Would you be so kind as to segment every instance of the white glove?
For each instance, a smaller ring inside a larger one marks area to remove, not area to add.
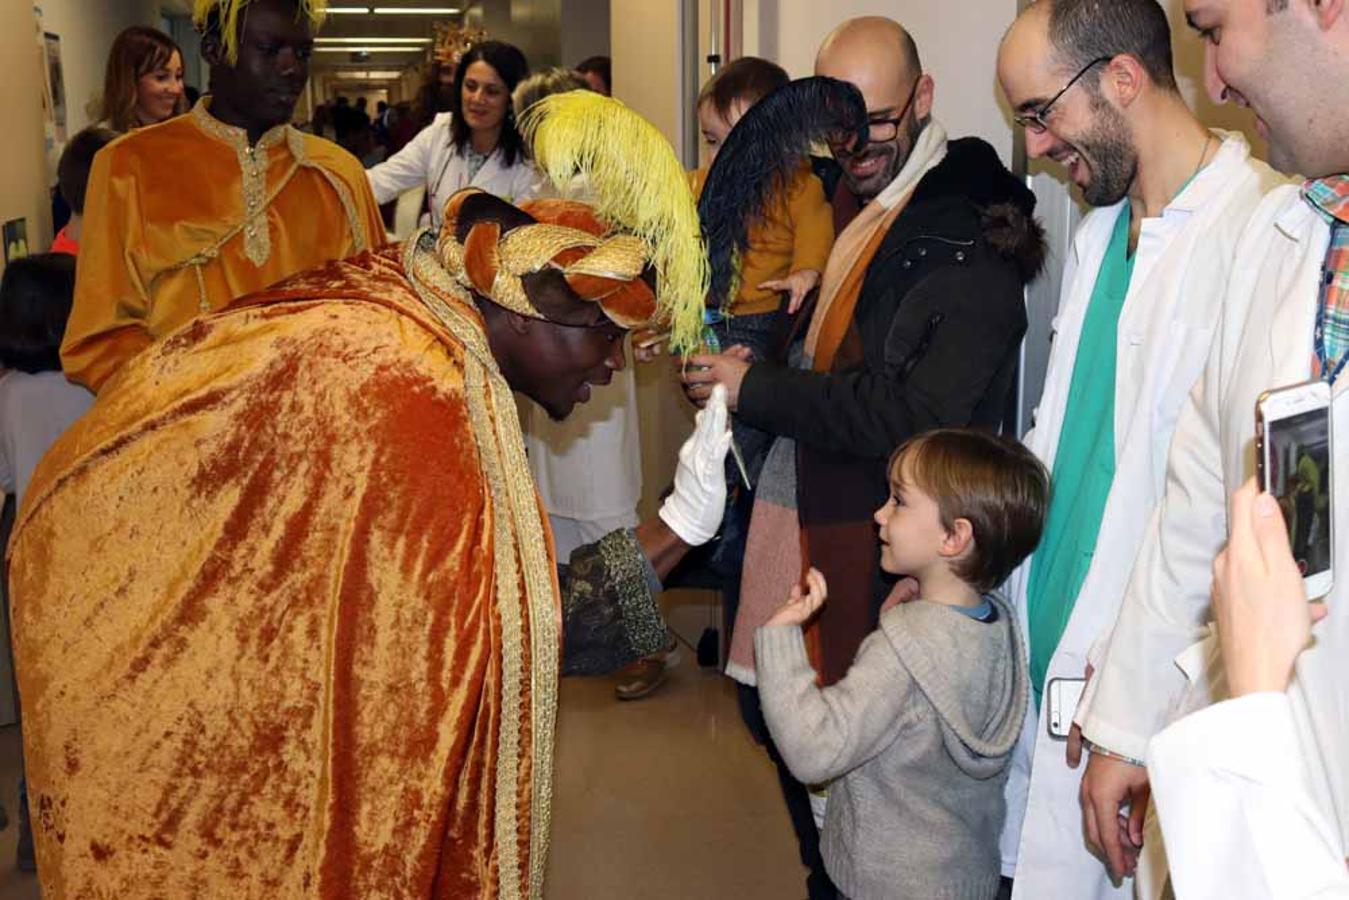
[[[700,546],[715,536],[724,516],[727,493],[725,470],[725,458],[731,443],[725,387],[717,384],[704,408],[696,415],[694,431],[681,448],[672,493],[665,501],[659,511],[659,516],[680,539],[691,546]]]

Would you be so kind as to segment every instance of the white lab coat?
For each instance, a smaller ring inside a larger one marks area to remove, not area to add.
[[[597,539],[608,531],[637,524],[636,509],[642,489],[641,451],[635,373],[632,364],[614,373],[610,384],[593,386],[590,401],[577,405],[567,419],[556,423],[536,404],[526,403],[521,409],[522,429],[531,472],[541,500],[554,522],[560,560],[571,554],[562,552],[568,543],[558,531],[558,518],[570,519],[582,526],[572,537]],[[535,194],[541,198],[561,198],[587,203],[595,202],[587,178],[579,175],[561,192],[550,182],[540,184]],[[630,346],[625,355],[631,360]]]
[[[1150,743],[1147,760],[1153,798],[1173,865],[1172,877],[1177,897],[1187,900],[1298,900],[1302,898],[1349,899],[1349,872],[1340,853],[1339,831],[1313,799],[1313,788],[1306,775],[1290,702],[1283,693],[1260,693],[1226,701],[1186,717],[1159,733]]]
[[[1254,406],[1261,392],[1310,378],[1314,327],[1323,264],[1331,229],[1301,198],[1296,184],[1272,192],[1253,215],[1237,251],[1215,341],[1204,372],[1179,418],[1169,459],[1165,493],[1146,535],[1116,623],[1079,710],[1079,721],[1089,739],[1125,755],[1143,758],[1150,738],[1178,716],[1225,698],[1220,655],[1209,624],[1211,563],[1227,536],[1227,497],[1254,473]],[[1300,656],[1288,696],[1311,797],[1320,813],[1333,825],[1341,859],[1349,845],[1349,646],[1349,615],[1332,615],[1316,627],[1314,644]],[[1335,584],[1327,600],[1331,610],[1349,610],[1349,531],[1344,514],[1349,506],[1349,380],[1342,376],[1333,390],[1333,507],[1340,519],[1334,535]],[[1191,862],[1179,858],[1177,870]]]
[[[565,420],[556,423],[537,405],[529,404],[523,417],[523,433],[531,471],[543,505],[550,515],[587,522],[634,521],[642,485],[638,413],[634,370],[629,366],[614,373],[611,384],[593,387],[591,400],[577,406]]]
[[[451,113],[441,113],[394,156],[366,171],[377,203],[384,204],[413,188],[423,185],[432,195],[430,205],[432,226],[438,227],[445,204],[452,195],[462,188],[474,186],[514,203],[534,198],[544,178],[528,160],[518,156],[513,165],[505,166],[500,150],[493,153],[474,177],[469,179],[466,157],[454,149],[451,139]]]
[[[1177,416],[1202,369],[1241,229],[1264,195],[1283,179],[1251,155],[1247,142],[1238,134],[1224,134],[1222,144],[1211,161],[1157,217],[1143,221],[1130,286],[1119,318],[1114,426],[1116,474],[1107,500],[1092,562],[1046,677],[1082,677],[1090,647],[1113,622],[1146,524],[1163,489],[1167,453]],[[1081,773],[1066,766],[1064,741],[1049,737],[1044,716],[1037,717],[1032,700],[1007,782],[1008,814],[1003,839],[1004,873],[1015,874],[1015,896],[1029,898],[1126,896],[1127,890],[1112,887],[1102,864],[1084,848],[1077,796]],[[1064,416],[1084,320],[1107,244],[1125,202],[1089,213],[1077,231],[1067,264],[1044,390],[1026,445],[1052,469],[1064,423]],[[1007,584],[1027,634],[1026,594],[1031,565],[1027,560]]]

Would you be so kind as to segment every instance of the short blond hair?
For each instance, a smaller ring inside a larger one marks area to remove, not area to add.
[[[530,106],[548,96],[575,90],[590,90],[589,84],[575,70],[559,67],[555,67],[529,76],[518,84],[512,96],[512,103],[517,116],[523,114]]]

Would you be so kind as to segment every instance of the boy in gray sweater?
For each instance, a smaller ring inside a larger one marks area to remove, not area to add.
[[[813,568],[783,608],[755,635],[759,688],[765,717],[778,749],[795,776],[809,785],[832,782],[820,844],[827,869],[840,891],[852,899],[983,900],[997,896],[1000,879],[999,837],[1005,814],[1003,794],[1007,762],[1021,730],[1028,700],[1027,663],[1013,612],[991,593],[1038,544],[1048,501],[1049,476],[1038,460],[1017,442],[974,430],[950,429],[921,434],[898,449],[890,465],[891,498],[875,515],[882,543],[881,568],[917,580],[917,598],[882,611],[879,629],[866,639],[845,679],[821,690],[808,656],[801,626],[822,606],[828,593],[823,575]]]

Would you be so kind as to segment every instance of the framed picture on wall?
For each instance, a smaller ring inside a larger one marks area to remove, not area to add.
[[[6,263],[18,258],[29,255],[26,219],[20,218],[10,220],[4,223],[2,232],[3,236]]]
[[[66,139],[67,105],[59,35],[44,31],[43,35],[45,84],[49,106],[49,111],[54,127],[57,144],[64,144]]]

